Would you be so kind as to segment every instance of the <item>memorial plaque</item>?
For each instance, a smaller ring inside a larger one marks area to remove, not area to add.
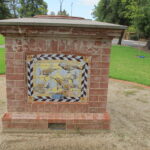
[[[28,100],[31,101],[45,101],[50,102],[48,101],[57,102],[70,102],[87,101],[88,93],[87,89],[88,83],[88,63],[90,59],[90,57],[80,56],[71,55],[57,54],[42,54],[40,55],[28,55],[27,58],[28,83]]]

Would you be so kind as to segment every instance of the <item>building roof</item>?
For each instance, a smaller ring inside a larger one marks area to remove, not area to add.
[[[82,18],[77,17],[73,17],[57,16],[46,16],[40,15],[42,16],[36,16],[32,18],[24,18],[10,19],[0,20],[0,26],[5,26],[3,25],[10,26],[24,26],[22,25],[31,26],[53,26],[70,27],[76,27],[93,28],[98,28],[115,29],[120,29],[124,30],[128,27],[127,26],[117,25],[118,24],[113,24],[102,22],[90,20]]]

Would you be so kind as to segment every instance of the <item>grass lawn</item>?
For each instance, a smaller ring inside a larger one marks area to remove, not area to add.
[[[150,53],[139,50],[135,48],[122,46],[113,46],[112,49],[111,57],[110,72],[110,77],[113,78],[130,81],[150,86]],[[136,56],[145,56],[145,58],[140,58]]]
[[[130,47],[122,46],[113,46],[112,49],[111,57],[110,72],[109,76],[112,78],[114,78],[129,81],[138,83],[150,86],[150,53],[138,50],[138,49]],[[5,52],[4,48],[0,48],[0,74],[4,74],[5,72],[5,62],[4,55],[5,57]],[[137,56],[145,56],[145,58],[140,58]]]
[[[5,72],[5,49],[4,48],[0,48],[0,74],[4,74]]]
[[[6,44],[5,43],[5,39],[1,34],[0,36],[0,45]]]

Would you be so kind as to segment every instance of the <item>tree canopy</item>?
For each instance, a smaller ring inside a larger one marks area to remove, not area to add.
[[[130,25],[131,23],[131,19],[130,19],[126,16],[127,10],[126,6],[130,3],[129,2],[128,0],[100,0],[97,6],[95,6],[95,8],[93,12],[93,16],[99,21],[103,21],[112,23],[116,23],[124,25]]]
[[[150,0],[142,0],[134,1],[136,0],[131,0],[131,5],[129,5],[127,6],[128,10],[127,13],[127,17],[131,19],[132,21],[132,25],[134,25],[137,30],[137,31],[140,35],[141,36],[145,38],[150,38]]]
[[[18,9],[19,15],[21,17],[32,17],[36,15],[46,15],[48,11],[47,8],[47,3],[43,0],[19,0],[20,5]]]
[[[69,16],[69,15],[65,9],[63,11],[59,11],[58,14],[58,15]]]
[[[19,0],[9,0],[8,3],[8,5],[12,18],[17,18],[18,16],[18,10]]]
[[[46,15],[48,11],[47,8],[47,3],[43,0],[0,0],[0,19],[12,18],[23,17],[32,17],[36,15]]]
[[[93,11],[93,16],[94,16],[96,20],[101,21],[120,24],[134,27],[136,31],[137,32],[142,36],[146,38],[150,38],[150,0],[100,0],[98,4],[95,7]]]
[[[11,17],[11,15],[8,5],[8,1],[4,0],[0,0],[0,19],[6,19]]]

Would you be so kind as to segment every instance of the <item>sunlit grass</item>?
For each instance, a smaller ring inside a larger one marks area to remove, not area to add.
[[[4,74],[5,72],[5,49],[4,48],[0,48],[0,74]]]
[[[124,46],[113,46],[112,48],[111,57],[110,72],[109,76],[112,78],[113,78],[130,81],[146,85],[150,85],[150,53],[139,50],[135,48]],[[144,58],[140,58],[137,56],[144,56]]]
[[[4,45],[5,43],[5,39],[1,34],[0,36],[0,45]]]

